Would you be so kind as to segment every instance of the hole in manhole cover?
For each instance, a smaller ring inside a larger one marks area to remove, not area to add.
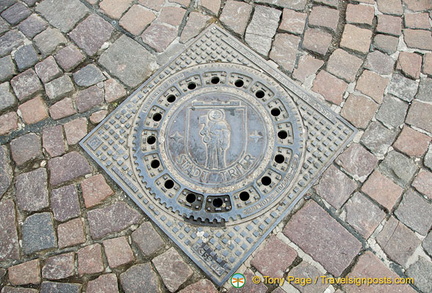
[[[87,136],[80,144],[90,154],[137,204],[218,286],[225,282],[283,218],[287,215],[302,196],[354,136],[356,130],[340,117],[296,85],[282,73],[216,25],[213,25],[200,35],[187,49],[158,71]]]

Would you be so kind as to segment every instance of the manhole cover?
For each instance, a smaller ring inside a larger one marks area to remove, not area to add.
[[[295,84],[279,71],[216,25],[212,25],[198,37],[187,49],[158,71],[83,140],[80,145],[92,156],[152,220],[200,267],[219,285],[223,284],[289,212],[307,190],[354,136],[357,131],[344,120]]]

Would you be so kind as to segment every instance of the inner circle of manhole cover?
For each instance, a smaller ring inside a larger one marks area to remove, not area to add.
[[[235,223],[258,213],[263,213],[279,201],[299,170],[304,147],[303,128],[297,108],[287,92],[270,77],[256,70],[240,65],[215,63],[199,65],[181,71],[163,82],[149,93],[149,98],[143,104],[136,118],[131,151],[137,167],[136,171],[142,180],[141,184],[152,193],[156,204],[161,204],[181,216],[200,223],[222,222]]]

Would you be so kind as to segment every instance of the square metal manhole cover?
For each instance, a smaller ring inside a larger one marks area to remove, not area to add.
[[[216,284],[221,285],[229,278],[275,227],[289,212],[325,169],[352,139],[357,131],[337,114],[308,94],[282,73],[218,26],[212,25],[193,41],[190,46],[151,77],[87,136],[82,140],[81,145],[133,200]]]

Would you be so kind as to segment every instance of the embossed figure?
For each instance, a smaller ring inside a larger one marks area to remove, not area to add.
[[[226,151],[230,145],[230,139],[231,131],[229,123],[225,119],[225,113],[221,110],[218,109],[214,110],[210,110],[206,116],[200,116],[200,122],[203,126],[200,132],[203,142],[206,146],[207,155],[206,160],[206,167],[210,169],[221,169],[226,167]]]

